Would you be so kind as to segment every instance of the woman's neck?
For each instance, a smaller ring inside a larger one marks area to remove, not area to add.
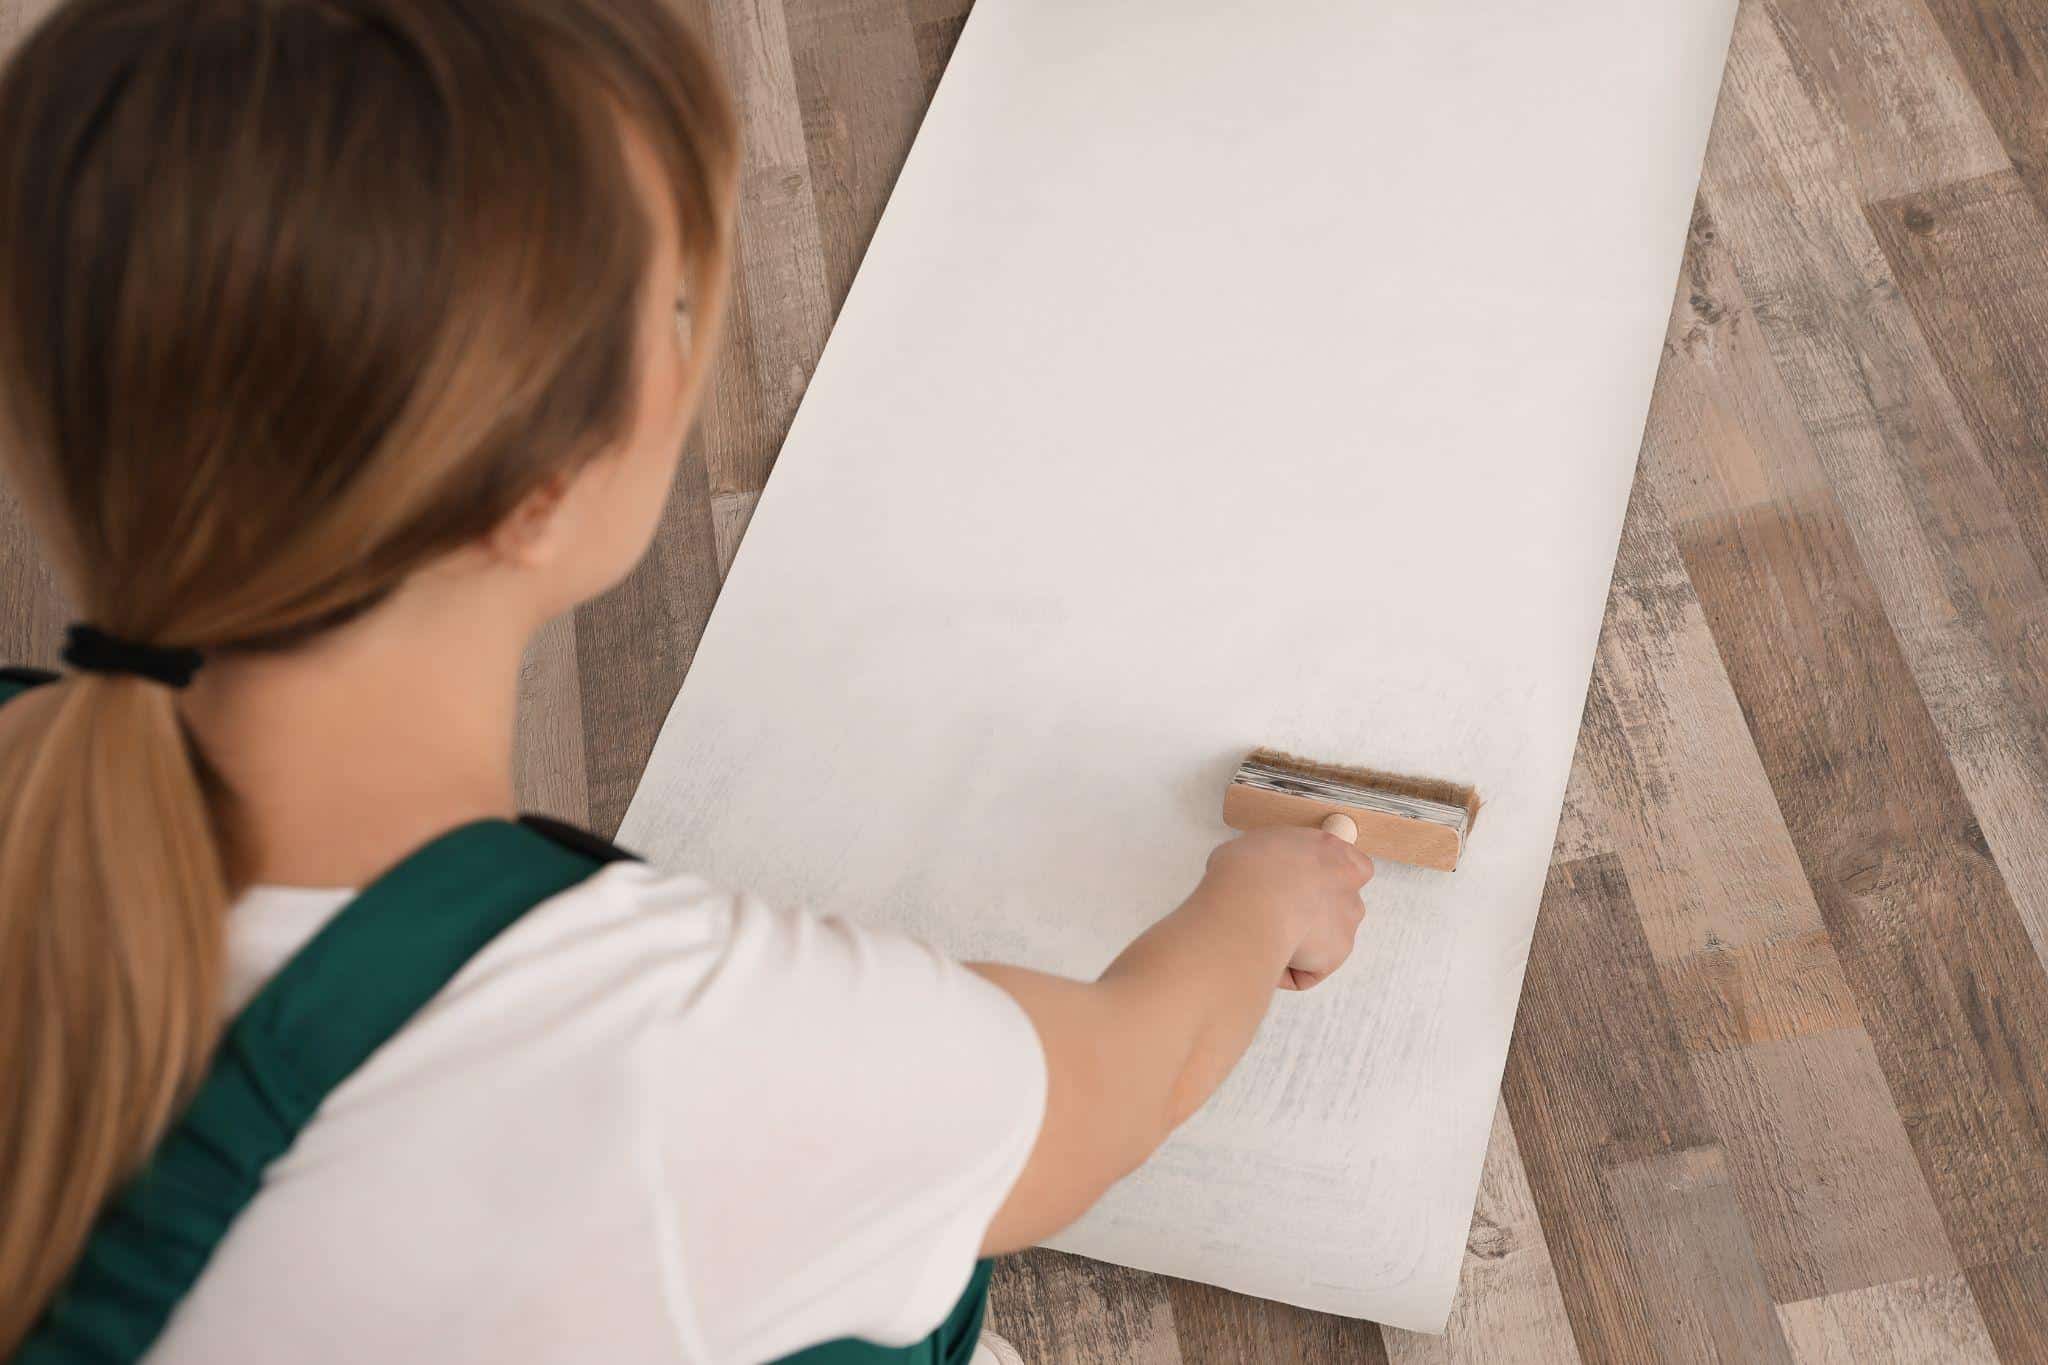
[[[517,605],[440,592],[431,585],[407,588],[359,620],[288,652],[210,658],[182,699],[184,715],[204,756],[234,794],[238,873],[250,882],[323,887],[361,885],[435,835],[466,821],[513,812],[512,752],[520,659],[534,623]]]

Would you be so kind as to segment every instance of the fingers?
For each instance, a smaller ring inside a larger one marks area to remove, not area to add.
[[[1360,875],[1360,888],[1370,882],[1376,874],[1376,865],[1370,856],[1355,847],[1347,844],[1345,847]]]
[[[1302,992],[1311,989],[1327,978],[1327,972],[1289,967],[1283,969],[1277,989],[1295,992]]]
[[[1339,969],[1348,958],[1367,910],[1360,892],[1375,876],[1374,860],[1337,835],[1311,826],[1269,826],[1237,836],[1211,852],[1204,882],[1212,894],[1227,901],[1238,900],[1285,919],[1301,934],[1292,960],[1275,984],[1280,990],[1310,990]]]
[[[1352,844],[1336,835],[1326,831],[1321,834],[1326,854],[1333,852],[1340,854],[1338,864],[1346,868],[1354,879],[1354,889],[1361,888],[1370,881],[1376,872],[1376,866],[1370,857]]]

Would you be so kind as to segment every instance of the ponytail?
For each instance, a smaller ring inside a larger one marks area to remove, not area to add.
[[[0,929],[6,988],[0,991],[0,1036],[9,1054],[0,1073],[0,1188],[7,1192],[0,1232],[0,1350],[18,1342],[76,1257],[108,1193],[144,1159],[157,1136],[197,1085],[215,1040],[221,1003],[224,914],[228,896],[214,814],[170,688],[142,678],[87,674],[32,690],[0,712]]]

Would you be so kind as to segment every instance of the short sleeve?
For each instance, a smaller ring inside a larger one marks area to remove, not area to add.
[[[645,1061],[653,1070],[659,1174],[676,1220],[669,1292],[713,1361],[760,1360],[847,1335],[895,1346],[918,1340],[939,1324],[964,1290],[989,1224],[1021,1172],[1042,1123],[1046,1092],[1045,1055],[1027,1015],[1003,990],[920,942],[833,919],[773,908],[744,895],[723,902],[731,921],[722,953],[675,1015],[660,1026]]]

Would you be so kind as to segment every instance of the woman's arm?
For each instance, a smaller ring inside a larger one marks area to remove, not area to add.
[[[1306,989],[1343,963],[1364,910],[1359,890],[1372,875],[1372,862],[1343,841],[1315,829],[1266,829],[1234,839],[1212,853],[1203,881],[1182,905],[1135,940],[1095,982],[1081,982],[1011,966],[975,963],[975,970],[1008,992],[1029,1015],[1045,1052],[1048,1071],[1047,1109],[1032,1155],[983,1240],[985,1255],[1015,1250],[1043,1240],[1080,1216],[1116,1181],[1143,1162],[1214,1090],[1250,1044],[1276,987]]]

